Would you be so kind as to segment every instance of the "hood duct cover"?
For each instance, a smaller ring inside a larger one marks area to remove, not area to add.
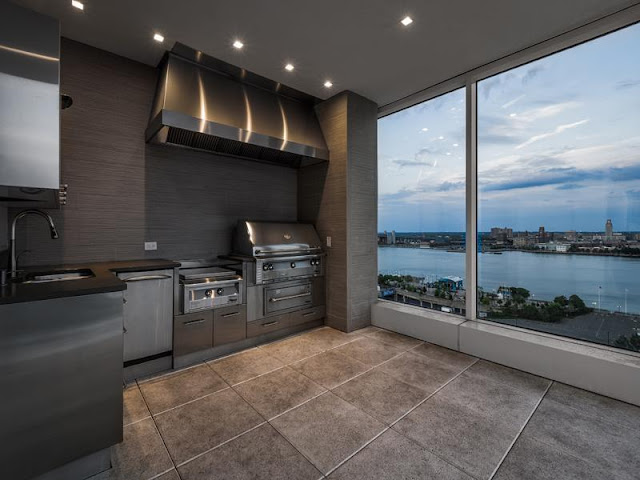
[[[176,44],[172,51],[167,53],[161,64],[161,71],[149,125],[146,132],[146,141],[174,145],[262,161],[290,167],[297,167],[328,160],[329,154],[314,109],[317,99],[193,50],[181,44]]]

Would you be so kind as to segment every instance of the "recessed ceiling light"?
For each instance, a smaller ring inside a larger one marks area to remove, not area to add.
[[[237,49],[242,49],[244,45],[240,40],[235,40],[233,44],[233,47]]]
[[[288,71],[290,72],[294,70],[294,65],[290,63],[287,63],[284,68]]]
[[[72,6],[80,10],[84,10],[84,4],[81,2],[76,0],[72,0],[71,2]]]
[[[405,27],[413,23],[413,19],[409,16],[406,16],[406,17],[402,19],[400,23],[402,23]]]
[[[444,140],[444,136],[439,136],[438,139],[440,140]]]
[[[324,87],[329,88],[331,88],[333,85],[334,84],[330,81],[328,80],[324,82]]]
[[[424,127],[420,130],[423,132],[427,132],[429,129],[426,127]]]
[[[164,36],[158,33],[155,33],[153,37],[154,40],[160,43],[162,43],[164,40],[165,39]]]
[[[453,147],[457,147],[460,145],[456,143],[455,144],[454,142]]]

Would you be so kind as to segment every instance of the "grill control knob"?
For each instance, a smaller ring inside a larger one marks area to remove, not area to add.
[[[290,266],[292,267],[290,268],[295,268],[296,266],[295,262],[291,262]]]
[[[216,292],[218,295],[222,295],[224,293],[224,289],[222,288],[218,288],[216,291]]]
[[[209,289],[210,290],[206,290],[204,294],[206,296],[204,297],[210,298],[212,296],[213,292],[213,291]]]
[[[263,264],[263,270],[266,271],[269,269],[269,264]]]
[[[269,264],[268,267],[269,270],[273,270],[273,264]]]

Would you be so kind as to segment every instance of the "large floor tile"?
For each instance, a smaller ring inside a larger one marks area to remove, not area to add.
[[[293,337],[259,347],[268,354],[275,357],[285,364],[289,364],[311,356],[326,349],[301,335]]]
[[[469,408],[453,404],[436,394],[396,424],[392,428],[415,441],[432,452],[478,479],[488,479],[516,437],[519,431],[517,426],[509,426],[503,423],[495,423],[492,419]]]
[[[381,421],[390,424],[398,419],[421,401],[425,399],[427,395],[425,391],[396,379],[384,373],[380,369],[376,368],[336,388],[333,392],[340,397]]]
[[[154,480],[181,480],[178,474],[176,469],[173,469],[163,474],[158,477],[154,478]]]
[[[270,423],[281,433],[324,474],[328,473],[378,434],[385,428],[383,424],[333,394],[328,392],[277,418]]]
[[[617,475],[623,475],[632,472],[640,472],[640,457],[637,453],[640,442],[640,430],[607,421],[550,399],[545,398],[540,405],[524,430],[525,433],[556,448],[560,448],[573,455],[602,466],[609,470],[613,478]]]
[[[323,327],[302,335],[302,338],[309,340],[324,350],[331,349],[351,341],[354,339],[347,334],[333,328]]]
[[[112,468],[91,478],[91,480],[111,480],[148,479],[168,470],[174,466],[152,419],[149,418],[124,427],[124,441],[112,447],[111,454]]]
[[[433,344],[424,343],[411,351],[420,354],[430,359],[439,361],[448,365],[451,366],[463,369],[468,367],[474,363],[477,359],[471,356]]]
[[[415,338],[403,335],[393,332],[385,330],[380,330],[367,335],[369,337],[398,348],[400,350],[407,350],[423,343],[422,341]]]
[[[326,388],[331,389],[365,371],[370,367],[346,355],[344,355],[334,350],[330,350],[304,360],[291,364],[290,367],[301,373]]]
[[[353,331],[348,333],[349,337],[353,337],[365,335],[369,335],[378,331],[382,330],[381,328],[371,325],[364,327]]]
[[[598,465],[591,463],[567,453],[563,450],[535,440],[534,438],[526,435],[521,435],[494,477],[494,480],[600,480],[612,478],[610,472]],[[631,476],[619,476],[618,480],[632,480]]]
[[[436,361],[415,353],[411,350],[383,364],[379,368],[390,375],[406,383],[422,389],[429,394],[434,392],[445,384],[461,372],[461,367],[447,364]]]
[[[265,420],[232,389],[227,389],[161,414],[155,417],[160,432],[175,463],[179,464],[240,434],[261,423]]]
[[[468,375],[468,371],[463,373],[441,390],[437,395],[452,404],[468,407],[493,419],[497,422],[505,422],[522,428],[542,397],[542,393],[526,393],[501,383],[495,382],[483,376]]]
[[[551,387],[545,398],[559,402],[579,410],[583,413],[599,418],[606,421],[614,422],[640,431],[640,407],[629,404],[567,385],[555,382]]]
[[[376,340],[364,335],[351,342],[336,348],[338,352],[351,357],[369,366],[375,366],[394,357],[402,351],[397,348]]]
[[[247,480],[263,479],[268,480],[316,480],[321,477],[320,472],[294,448],[269,424],[265,424],[199,457],[179,468],[182,480],[216,480],[220,479]]]
[[[234,389],[263,416],[268,419],[284,412],[323,392],[324,388],[289,367],[285,367],[235,386]]]
[[[208,362],[208,365],[228,383],[232,385],[239,383],[269,372],[283,366],[283,363],[263,350],[264,349],[254,348],[249,350],[239,353],[214,361]]]
[[[550,380],[518,370],[483,360],[479,360],[464,373],[469,375],[498,382],[526,393],[530,393],[540,396],[546,391],[551,382]]]
[[[392,430],[388,430],[329,476],[330,480],[384,480],[417,479],[450,480],[473,480],[469,476],[410,440]]]
[[[155,379],[148,380],[140,384],[140,388],[146,402],[153,415],[228,387],[226,383],[205,363],[196,367],[190,368]]]
[[[137,384],[133,384],[124,389],[123,394],[123,426],[150,416],[150,413],[139,389]]]

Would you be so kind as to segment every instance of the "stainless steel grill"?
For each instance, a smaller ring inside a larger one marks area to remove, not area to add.
[[[239,221],[234,233],[232,257],[242,259],[244,264],[248,321],[277,318],[277,322],[286,323],[281,317],[284,313],[293,315],[297,312],[303,312],[312,307],[324,307],[325,302],[324,269],[324,255],[319,237],[311,224],[267,222]]]

